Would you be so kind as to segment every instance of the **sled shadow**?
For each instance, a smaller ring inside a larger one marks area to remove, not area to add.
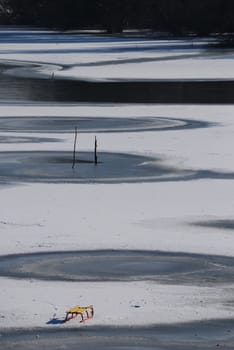
[[[50,320],[45,324],[52,325],[56,325],[63,324],[65,322],[64,319],[62,319],[54,318]]]

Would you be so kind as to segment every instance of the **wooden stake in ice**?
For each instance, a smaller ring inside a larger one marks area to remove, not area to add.
[[[73,163],[72,168],[74,169],[76,161],[76,150],[77,136],[77,127],[75,127],[75,134],[74,143],[73,158]]]
[[[95,142],[94,157],[94,162],[96,166],[98,161],[97,154],[97,139],[95,135]]]

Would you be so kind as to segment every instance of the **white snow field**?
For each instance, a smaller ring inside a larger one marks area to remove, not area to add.
[[[41,117],[63,116],[118,118],[132,117],[139,118],[145,117],[179,119],[212,123],[205,128],[198,128],[155,131],[97,134],[99,151],[118,152],[160,157],[163,164],[190,171],[195,176],[190,179],[178,181],[172,178],[167,181],[108,184],[58,184],[34,183],[0,184],[0,251],[0,255],[55,251],[75,251],[105,249],[152,250],[226,256],[233,257],[233,228],[204,226],[195,224],[220,221],[231,223],[234,219],[234,105],[202,105],[84,104],[2,103],[0,105],[0,117]],[[77,304],[94,304],[95,317],[84,326],[74,320],[56,327],[80,327],[92,325],[135,325],[176,323],[195,320],[233,318],[234,314],[233,301],[234,283],[226,283],[210,286],[198,285],[162,284],[153,281],[113,282],[64,282],[16,279],[5,276],[0,278],[0,328],[55,327],[46,323],[54,318],[63,318],[67,309]],[[179,41],[175,43],[176,48],[170,49],[171,42],[147,41],[139,38],[125,40],[101,37],[83,36],[81,42],[74,36],[66,35],[63,43],[59,34],[48,43],[37,41],[26,31],[26,37],[20,38],[26,43],[10,42],[2,43],[0,34],[0,59],[6,63],[11,59],[14,64],[20,61],[47,63],[54,65],[50,73],[43,65],[43,76],[48,78],[55,69],[55,77],[96,80],[117,79],[232,79],[234,63],[232,55],[219,57],[207,57],[202,43]],[[63,142],[51,143],[0,144],[0,151],[24,151],[41,150],[72,151],[74,139],[73,133],[55,134],[34,132],[30,136],[61,138]],[[173,55],[189,55],[188,59],[164,61],[129,63],[118,65],[76,67],[58,71],[55,66],[114,60],[156,58],[163,58]],[[79,134],[78,150],[91,150],[95,133]],[[4,132],[0,129],[0,136],[29,136],[27,132]],[[23,69],[23,75],[33,74],[34,70]],[[21,74],[22,70],[16,69],[10,74]],[[144,46],[152,46],[152,50],[144,50]],[[66,42],[66,38],[72,38],[72,42]],[[189,56],[202,55],[196,59]],[[198,176],[206,172],[208,176]],[[132,47],[138,50],[127,51]]]
[[[36,36],[34,32],[24,31],[14,37],[15,32],[9,31],[8,36],[14,40],[3,41],[0,50],[0,60],[8,60],[13,64],[30,66],[10,69],[5,73],[19,76],[61,79],[75,79],[87,81],[121,81],[177,80],[202,80],[233,79],[233,53],[228,50],[220,50],[213,46],[215,40],[209,39],[199,39],[195,38],[180,40],[162,40],[154,39],[113,37],[82,35],[78,36],[52,32],[39,32]],[[32,62],[37,63],[36,67],[30,67]],[[3,35],[7,33],[3,30]]]

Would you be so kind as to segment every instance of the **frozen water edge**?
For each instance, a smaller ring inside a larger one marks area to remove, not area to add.
[[[155,81],[160,82],[202,82],[229,81],[233,81],[234,77],[229,73],[233,71],[234,64],[232,60],[224,58],[199,58],[194,59],[190,57],[188,58],[174,59],[158,61],[153,59],[149,62],[133,62],[128,63],[128,59],[124,64],[117,61],[111,65],[104,62],[101,66],[98,62],[89,66],[79,65],[80,64],[67,66],[48,64],[42,62],[24,61],[20,62],[18,68],[9,68],[4,71],[4,74],[11,76],[22,78],[33,78],[59,80],[63,79],[70,80],[77,80],[87,82],[151,82]],[[1,59],[1,63],[8,64],[14,61]],[[17,66],[19,62],[15,61],[14,64]]]
[[[233,205],[232,180],[204,180],[176,183],[171,182],[147,184],[84,185],[80,184],[60,185],[34,184],[23,186],[1,188],[1,212],[0,216],[1,254],[92,249],[139,249],[226,255],[233,256],[233,232],[222,227],[214,229],[193,224],[197,222],[223,220],[233,220]],[[1,327],[19,328],[36,327],[52,327],[46,323],[54,317],[62,318],[66,309],[76,304],[94,304],[97,314],[90,325],[124,325],[181,322],[211,318],[233,318],[233,284],[212,287],[164,286],[147,282],[119,284],[93,283],[80,284],[11,280],[1,277]],[[142,117],[147,115],[198,120],[218,123],[212,128],[141,133],[109,134],[99,134],[100,149],[105,151],[139,153],[166,158],[168,164],[195,169],[204,169],[224,171],[233,171],[233,106],[201,106],[105,105],[63,105],[51,106],[39,105],[0,106],[0,116],[65,115],[75,115],[83,113],[87,116],[100,117],[114,115],[121,119],[129,114]],[[71,151],[73,143],[73,135],[63,135],[63,143],[55,144],[21,144],[16,146],[18,151],[38,150],[43,151]],[[0,52],[3,59],[19,59],[31,61],[30,55],[35,56],[35,46],[31,53],[22,52],[22,45],[17,52],[9,53],[10,47],[7,43],[5,47],[7,52]],[[79,147],[83,150],[90,149],[95,134],[81,135],[79,139]],[[65,54],[66,64],[76,64],[77,53],[72,52],[69,57]],[[63,66],[63,62],[56,62],[55,57],[59,54],[54,52],[51,56],[48,52],[48,61]],[[15,144],[1,145],[1,151],[15,151]],[[82,58],[83,62],[94,56],[90,52]],[[75,320],[67,327],[80,326]],[[65,52],[67,47],[62,45],[61,51]],[[132,72],[139,68],[135,63]],[[220,63],[211,66],[221,68]],[[147,62],[147,67],[156,65]],[[37,46],[41,54],[43,47]],[[183,63],[179,60],[175,67]],[[222,76],[228,73],[219,71]],[[163,63],[157,62],[157,68]],[[232,61],[227,66],[232,68]],[[126,60],[130,56],[126,53]]]
[[[68,250],[75,246],[81,249],[114,248],[129,249],[135,248],[173,250],[223,253],[232,256],[233,233],[227,234],[225,230],[212,231],[187,224],[206,218],[217,217],[232,217],[232,204],[227,211],[227,199],[232,200],[229,184],[223,181],[212,184],[208,181],[197,183],[175,185],[171,183],[161,186],[145,184],[140,186],[134,185],[89,185],[85,186],[61,185],[33,185],[1,189],[2,203],[0,229],[5,238],[1,245],[1,252],[16,252]],[[183,322],[190,320],[217,317],[232,317],[232,308],[225,305],[232,300],[233,289],[232,285],[209,289],[209,293],[215,298],[215,302],[211,304],[208,298],[202,308],[202,312],[197,308],[198,300],[206,292],[206,288],[201,287],[194,305],[193,302],[194,289],[179,289],[178,295],[175,288],[169,286],[160,294],[155,293],[162,287],[156,284],[146,296],[148,282],[143,282],[138,294],[136,284],[129,293],[135,305],[145,297],[150,309],[141,307],[141,318],[136,318],[136,313],[129,314],[129,309],[124,307],[128,301],[128,289],[125,284],[120,291],[115,284],[108,286],[101,283],[99,286],[87,283],[83,289],[81,285],[59,284],[54,285],[49,282],[41,285],[33,280],[25,285],[25,281],[10,281],[1,278],[3,285],[1,299],[7,309],[2,315],[9,314],[9,318],[2,319],[3,326],[11,327],[46,326],[45,322],[53,316],[53,309],[49,306],[57,294],[56,305],[59,309],[58,316],[62,317],[67,307],[77,303],[94,303],[96,309],[104,311],[91,322],[97,324],[142,324],[168,322]],[[103,290],[109,295],[110,301],[102,305],[104,301]],[[179,304],[175,301],[175,294],[182,298]],[[44,301],[35,296],[40,290]],[[123,204],[127,194],[128,200],[125,206]],[[110,317],[107,310],[114,310]],[[113,222],[118,222],[117,227],[113,227]],[[183,302],[187,305],[185,314]],[[155,301],[160,302],[161,310]],[[115,298],[116,308],[112,306]],[[152,308],[157,310],[156,314],[152,312]],[[155,296],[154,302],[149,298]],[[22,207],[22,197],[25,203]],[[30,199],[36,197],[36,202]],[[163,293],[167,299],[162,299]],[[163,312],[165,319],[160,316]],[[202,239],[197,240],[202,234]],[[74,294],[69,294],[72,289]]]
[[[191,314],[193,320],[198,320],[210,318],[217,319],[232,318],[232,314],[227,306],[231,296],[231,289],[232,285],[213,288],[204,287],[169,285],[165,286],[148,282],[104,282],[87,283],[65,282],[46,282],[33,280],[29,281],[12,280],[1,278],[4,287],[0,292],[1,300],[5,301],[1,308],[1,314],[0,321],[1,329],[17,328],[52,327],[58,327],[68,329],[72,327],[83,328],[78,319],[62,324],[53,325],[47,324],[51,319],[63,320],[67,309],[76,304],[78,299],[81,305],[88,305],[91,299],[95,309],[95,316],[89,324],[89,326],[101,325],[114,326],[161,324],[179,323],[191,321]],[[10,307],[13,303],[14,308]]]
[[[5,350],[12,349],[12,343],[17,344],[17,349],[21,350],[26,350],[31,349],[38,350],[45,347],[58,350],[63,349],[65,344],[72,350],[85,348],[99,350],[108,347],[108,349],[121,349],[125,350],[135,348],[143,350],[152,350],[156,348],[165,349],[184,349],[188,350],[203,349],[203,350],[218,347],[233,347],[233,320],[207,320],[203,322],[193,322],[184,324],[162,325],[157,325],[141,327],[129,327],[93,326],[85,328],[78,332],[77,328],[65,329],[31,329],[27,331],[22,330],[12,331],[7,330],[1,332],[1,340]]]
[[[193,252],[208,254],[232,255],[233,235],[224,229],[217,230],[191,225],[191,223],[220,218],[225,219],[233,219],[233,198],[229,183],[223,180],[211,182],[207,180],[182,183],[127,185],[33,185],[5,188],[1,189],[2,200],[0,229],[5,238],[1,245],[1,254],[46,251],[80,249],[139,249]],[[211,289],[212,294],[216,295],[216,302],[209,308],[210,302],[206,305],[204,313],[194,313],[195,307],[192,302],[193,290],[189,289],[186,303],[191,306],[186,315],[181,311],[182,303],[177,310],[166,307],[176,289],[169,287],[164,293],[169,297],[164,303],[160,295],[158,296],[165,318],[164,322],[179,322],[210,317],[232,317],[232,308],[224,306],[232,299],[233,287],[230,285],[219,291],[216,287]],[[188,138],[200,136],[200,145],[196,145],[196,152],[190,154],[190,163],[194,163],[196,154],[202,150],[206,165],[208,159],[206,153],[210,151],[202,149],[203,132],[205,139],[208,135],[220,133],[228,140],[225,129],[222,125],[216,128],[195,130],[178,131],[157,133],[157,147],[162,155],[172,140],[174,144],[182,146],[172,150],[181,156],[182,149],[188,151],[183,145],[188,131]],[[205,120],[218,120],[222,111],[224,126],[228,121],[229,129],[232,118],[232,107],[183,106],[164,107],[142,106],[142,110],[149,109],[154,113],[169,115],[187,115],[190,111],[195,120],[205,114]],[[3,318],[3,325],[11,327],[17,326],[24,327],[31,326],[31,315],[22,313],[21,306],[25,308],[30,298],[24,301],[16,300],[12,305],[10,322]],[[35,301],[34,309],[40,309],[42,313],[34,316],[33,326],[46,326],[45,322],[54,314],[47,304],[55,298],[50,285],[47,281],[49,289],[44,283],[42,288],[48,292],[46,302]],[[98,324],[128,324],[162,322],[157,317],[137,319],[129,317],[117,312],[116,305],[115,320],[106,319],[106,312],[97,320]],[[136,151],[140,140],[144,150],[155,140],[155,133],[132,134],[130,145],[131,151]],[[129,134],[112,136],[101,134],[101,139],[104,144],[110,144],[110,140],[114,141],[112,149],[129,148]],[[77,294],[72,298],[69,293],[70,286],[64,284],[54,286],[58,294],[71,306],[77,303]],[[88,283],[84,289],[77,287],[80,291],[79,302],[94,303],[98,309],[100,301],[86,291],[94,287]],[[107,288],[108,293],[116,298],[116,303],[126,303],[126,289],[117,292],[115,284]],[[4,280],[4,292],[1,299],[9,308],[8,294],[11,287]],[[65,144],[58,146],[62,149],[71,147],[73,137],[67,135]],[[54,113],[55,107],[35,109],[36,113]],[[60,113],[73,110],[77,113],[77,106],[59,109]],[[15,114],[15,107],[1,107],[9,114]],[[116,113],[134,108],[129,106],[118,106]],[[29,106],[24,112],[24,106],[19,113],[32,113],[35,107]],[[27,288],[31,296],[35,293],[33,281]],[[58,299],[58,304],[63,315],[65,307]],[[22,283],[22,288],[13,290],[21,295],[25,287]],[[92,107],[79,106],[89,114]],[[140,294],[147,288],[147,283],[142,283]],[[151,302],[150,307],[158,309],[157,303]],[[99,291],[106,289],[106,285],[100,284]],[[105,111],[109,114],[111,107],[106,107]],[[231,164],[224,163],[226,167],[232,168]],[[12,281],[17,288],[19,281]],[[4,150],[14,146],[5,145]],[[175,318],[170,319],[172,310]],[[21,145],[22,150],[29,146]],[[99,114],[104,111],[100,106]],[[40,148],[49,149],[47,145]],[[149,295],[145,298],[150,302]],[[201,293],[206,291],[201,287]],[[82,145],[86,144],[83,138]],[[160,287],[155,284],[155,289]],[[138,107],[137,113],[141,113]],[[51,150],[55,146],[50,145]],[[228,290],[229,295],[224,294]],[[145,309],[147,316],[149,311]],[[178,137],[179,143],[175,142]],[[180,292],[184,295],[184,290]]]
[[[19,67],[7,69],[6,74],[22,77],[50,79],[63,79],[99,82],[140,81],[177,81],[229,80],[233,80],[234,76],[229,73],[233,71],[233,52],[209,48],[210,39],[201,40],[197,38],[180,40],[158,40],[139,38],[132,38],[98,37],[86,35],[70,35],[70,43],[68,35],[64,36],[60,34],[50,36],[50,33],[38,33],[39,42],[35,42],[36,34],[33,40],[30,36],[30,44],[26,35],[23,43],[17,34],[14,42],[14,32],[8,42],[4,40],[1,44],[0,59],[3,64],[8,62]]]

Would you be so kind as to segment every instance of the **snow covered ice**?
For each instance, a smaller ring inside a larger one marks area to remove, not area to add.
[[[160,159],[161,165],[174,169],[174,173],[164,181],[162,177],[154,181],[122,181],[118,183],[43,183],[22,181],[15,183],[2,178],[0,168],[0,186],[1,196],[0,213],[1,255],[45,252],[110,250],[157,251],[209,256],[221,256],[233,258],[233,230],[234,186],[233,138],[234,128],[234,105],[190,105],[93,103],[49,103],[26,101],[0,101],[0,132],[1,152],[64,152],[72,152],[74,135],[73,130],[52,132],[47,126],[42,130],[8,130],[3,128],[3,118],[19,118],[19,124],[26,117],[44,120],[57,117],[64,119],[68,116],[92,120],[96,118],[114,118],[120,121],[130,117],[138,121],[147,117],[163,123],[173,122],[171,128],[120,131],[113,129],[108,132],[93,130],[79,133],[78,151],[92,151],[94,136],[98,137],[98,151],[135,155]],[[10,31],[9,40],[3,42],[4,30],[0,34],[0,63],[7,65],[6,74],[11,76],[51,78],[52,72],[55,78],[102,81],[133,80],[170,80],[186,79],[207,81],[233,79],[232,73],[234,65],[233,53],[219,53],[208,50],[204,41],[195,40],[163,41],[139,39],[111,38],[96,36],[51,34],[45,31],[31,37],[30,31],[16,32]],[[37,279],[16,279],[2,276],[0,295],[0,328],[52,327],[46,323],[53,317],[64,318],[66,309],[77,304],[93,304],[96,311],[94,319],[88,325],[141,325],[180,323],[210,319],[233,319],[233,296],[234,284],[229,281],[219,284],[205,285],[201,283],[181,284],[140,280],[119,282],[87,282],[49,281]],[[47,140],[43,142],[4,142],[4,137],[25,138],[29,136]],[[205,123],[204,127],[182,128],[186,120],[190,122]],[[82,327],[75,320],[57,327]],[[191,175],[182,179],[175,175],[184,170]]]

